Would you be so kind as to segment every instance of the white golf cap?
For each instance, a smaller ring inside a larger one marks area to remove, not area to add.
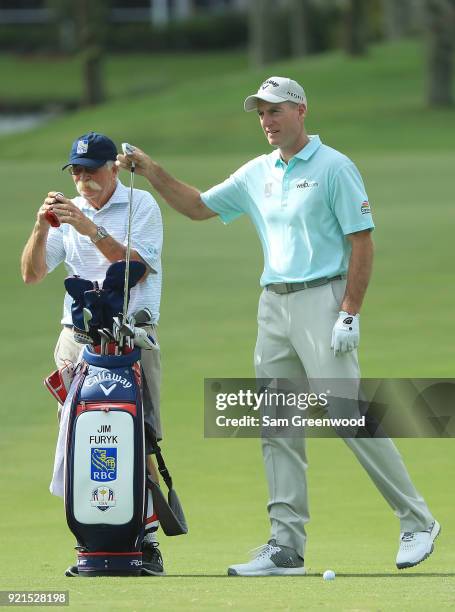
[[[303,87],[293,80],[285,77],[272,76],[264,81],[260,86],[257,93],[249,96],[245,99],[244,106],[245,111],[252,111],[257,109],[257,105],[258,99],[272,103],[281,103],[286,101],[290,101],[299,104],[303,104],[307,105],[307,99]]]

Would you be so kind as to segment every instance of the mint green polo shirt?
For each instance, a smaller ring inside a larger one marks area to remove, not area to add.
[[[204,204],[219,215],[222,221],[227,224],[244,214],[249,215],[259,235],[264,255],[264,269],[260,282],[262,286],[272,283],[307,281],[320,278],[336,276],[347,272],[351,249],[347,235],[359,231],[374,228],[368,199],[360,173],[350,159],[336,150],[321,143],[319,136],[313,135],[308,144],[286,163],[282,160],[277,150],[249,161],[223,182],[200,194]]]

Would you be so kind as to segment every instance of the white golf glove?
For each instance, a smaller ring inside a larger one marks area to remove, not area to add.
[[[333,328],[332,335],[331,347],[334,351],[334,355],[337,356],[343,353],[349,352],[357,348],[359,344],[360,334],[359,324],[360,314],[352,315],[344,311],[340,311],[339,316]]]

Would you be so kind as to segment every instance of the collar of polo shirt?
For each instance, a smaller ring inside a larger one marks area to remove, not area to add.
[[[321,145],[321,141],[319,135],[309,135],[309,141],[301,150],[297,152],[291,160],[297,158],[306,161],[314,154]],[[275,166],[279,166],[286,163],[281,159],[279,148],[275,152],[276,158],[275,162]]]

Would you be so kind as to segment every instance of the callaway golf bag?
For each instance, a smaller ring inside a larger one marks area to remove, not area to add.
[[[71,399],[67,436],[67,446],[65,478],[65,502],[67,522],[78,541],[78,565],[79,573],[139,574],[141,563],[140,547],[146,516],[143,415],[141,394],[140,351],[136,349],[124,355],[100,355],[85,347],[79,373],[74,382],[75,386]]]
[[[79,576],[116,575],[140,575],[142,562],[141,546],[147,522],[152,516],[158,519],[166,535],[179,535],[187,532],[185,517],[153,432],[148,432],[161,474],[169,490],[167,500],[158,485],[149,478],[146,472],[145,457],[141,354],[140,348],[153,350],[153,340],[139,324],[147,319],[143,311],[127,319],[120,314],[123,297],[122,279],[125,271],[125,262],[117,262],[109,267],[101,288],[90,281],[72,276],[65,280],[66,289],[73,298],[72,313],[75,339],[86,344],[78,363],[70,373],[60,370],[46,379],[46,385],[63,405],[60,432],[64,436],[64,494],[67,523],[77,540],[77,563]],[[145,265],[133,260],[130,264],[128,292],[145,272]]]

